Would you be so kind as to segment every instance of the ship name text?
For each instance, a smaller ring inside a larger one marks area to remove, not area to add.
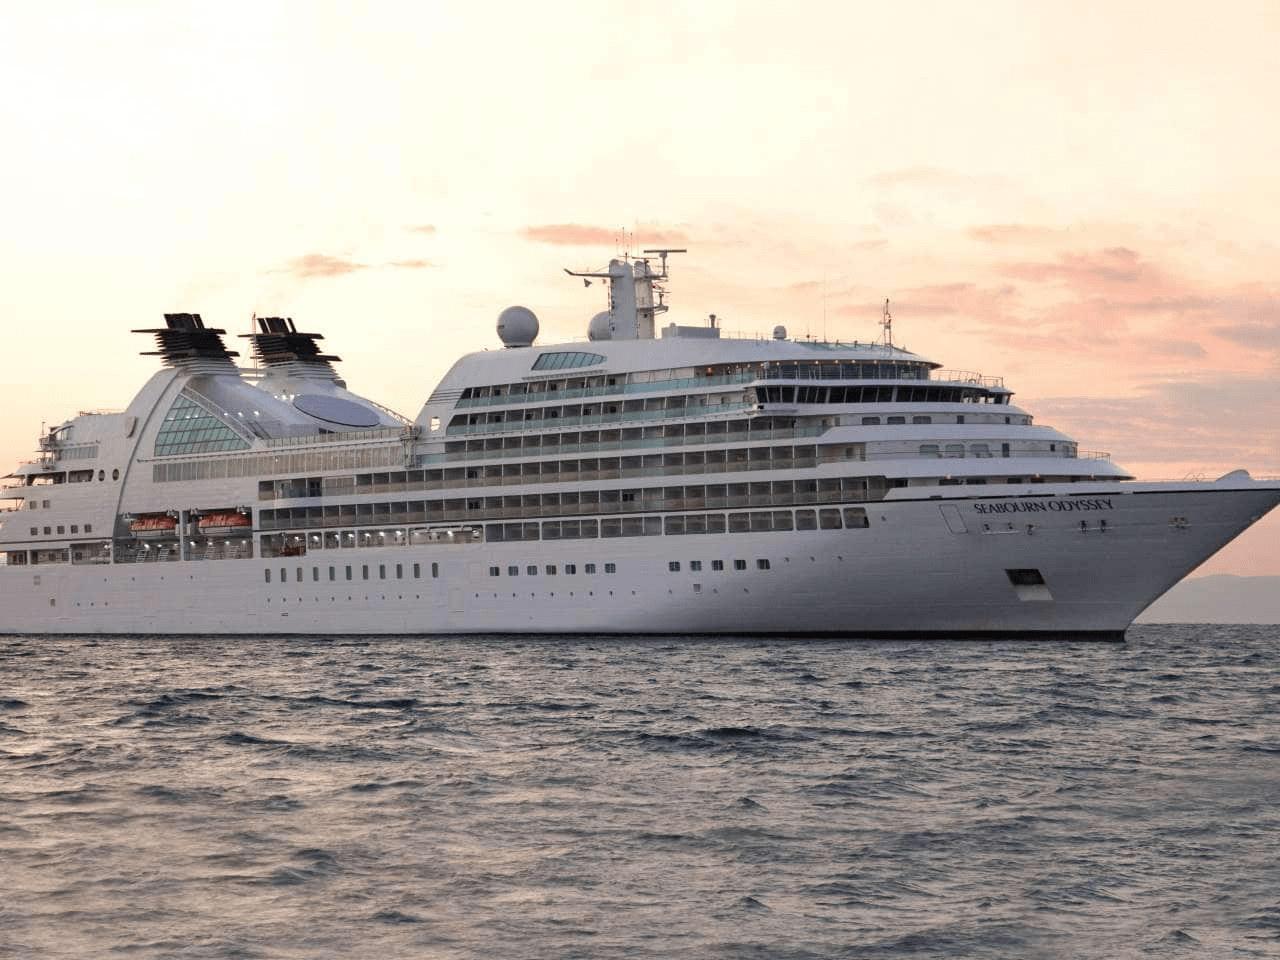
[[[1020,513],[1096,511],[1113,509],[1112,498],[1073,498],[1071,499],[1030,499],[974,504],[974,511],[981,515]]]

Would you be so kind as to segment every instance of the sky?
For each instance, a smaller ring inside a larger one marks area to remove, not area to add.
[[[32,459],[41,428],[91,409],[123,409],[155,367],[150,340],[128,331],[161,325],[163,312],[192,311],[232,334],[248,332],[253,314],[293,316],[300,329],[322,333],[350,387],[412,418],[458,354],[498,346],[493,324],[502,308],[518,302],[539,314],[543,343],[581,338],[602,297],[562,271],[599,268],[620,253],[661,245],[689,248],[672,262],[668,320],[692,324],[715,312],[726,332],[873,340],[888,297],[896,342],[955,369],[1002,377],[1029,412],[1147,479],[1213,478],[1239,466],[1258,476],[1280,476],[1280,128],[1279,5],[1272,2],[755,3],[316,3],[60,2],[0,5],[0,166],[4,187],[0,305],[7,357],[0,460]],[[1197,572],[1280,575],[1280,515],[1273,514]]]

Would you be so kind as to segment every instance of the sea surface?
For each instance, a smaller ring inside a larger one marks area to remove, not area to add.
[[[1280,627],[1139,626],[1125,643],[905,642],[700,639],[21,638],[0,636],[0,958],[973,958],[1280,957]]]

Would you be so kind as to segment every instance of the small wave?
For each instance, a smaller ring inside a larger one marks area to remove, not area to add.
[[[1158,941],[1156,945],[1161,946],[1183,946],[1200,945],[1200,941],[1196,938],[1188,934],[1181,930],[1173,930]]]
[[[390,698],[378,700],[357,700],[348,702],[350,706],[367,709],[383,709],[400,710],[411,709],[419,705],[419,701],[415,698]]]
[[[293,746],[287,741],[255,736],[237,730],[217,738],[219,742],[237,746],[255,746],[288,747]]]
[[[422,918],[396,910],[385,910],[374,913],[370,919],[375,922],[394,924],[414,924],[423,922]]]
[[[18,699],[10,698],[0,699],[0,709],[5,710],[23,710],[28,708],[29,704],[25,701]]]
[[[1246,752],[1253,752],[1274,755],[1280,755],[1280,743],[1268,742],[1248,742],[1241,745],[1240,749]]]
[[[155,784],[138,788],[135,793],[139,796],[162,803],[184,804],[194,802],[207,802],[216,803],[222,798],[222,791],[208,788],[194,789],[180,789],[163,785]]]
[[[296,852],[293,856],[293,864],[275,869],[264,881],[272,886],[285,886],[300,885],[336,872],[339,868],[339,862],[335,853],[319,848],[307,848]]]

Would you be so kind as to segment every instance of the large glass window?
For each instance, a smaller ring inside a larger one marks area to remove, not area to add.
[[[531,369],[538,370],[552,370],[592,366],[602,363],[606,358],[602,355],[591,353],[566,351],[543,353],[535,361]]]
[[[166,456],[243,449],[251,445],[234,430],[202,406],[190,395],[183,393],[177,399],[166,415],[156,438],[155,456]]]

